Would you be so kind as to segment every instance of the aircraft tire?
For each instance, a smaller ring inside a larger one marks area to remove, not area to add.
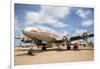
[[[67,46],[67,50],[71,50],[71,47],[69,46]]]
[[[33,54],[33,50],[31,49],[28,50],[28,55],[32,56]]]
[[[42,49],[44,51],[48,50],[47,49],[47,47],[43,46]]]
[[[78,45],[74,45],[73,50],[78,50]]]

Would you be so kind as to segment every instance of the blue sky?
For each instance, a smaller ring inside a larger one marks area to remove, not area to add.
[[[61,6],[45,6],[41,5],[27,4],[15,4],[15,9],[14,7],[15,11],[14,9],[15,13],[14,12],[15,16],[15,33],[16,31],[15,35],[19,34],[22,28],[26,27],[27,26],[36,26],[45,27],[45,29],[49,28],[49,29],[53,31],[51,32],[55,32],[55,31],[60,33],[64,35],[74,36],[77,35],[84,33],[82,32],[86,32],[93,33],[94,31],[94,10],[93,8],[77,7]]]

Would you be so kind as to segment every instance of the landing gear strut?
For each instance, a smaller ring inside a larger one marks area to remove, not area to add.
[[[31,56],[35,55],[33,53],[33,45],[32,47],[33,42],[32,40],[31,44],[31,48],[29,49],[27,54]]]
[[[44,46],[43,45],[42,50],[46,51],[48,49],[46,48],[48,47]]]
[[[48,44],[42,44],[42,50],[46,51],[47,49],[46,45]]]
[[[77,44],[75,44],[73,48],[73,50],[78,50],[78,48],[79,48]]]
[[[33,49],[31,47],[28,51],[28,55],[33,56],[34,54],[33,53]]]
[[[67,50],[71,50],[71,47],[69,43],[67,46]]]

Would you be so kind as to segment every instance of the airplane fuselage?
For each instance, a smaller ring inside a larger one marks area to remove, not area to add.
[[[56,41],[56,37],[59,38],[57,35],[47,30],[43,30],[42,28],[28,27],[27,27],[23,29],[22,32],[25,36],[32,39],[36,39],[45,41],[50,42],[55,42]]]

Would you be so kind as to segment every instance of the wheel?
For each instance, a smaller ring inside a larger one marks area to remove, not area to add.
[[[78,45],[74,45],[73,50],[78,50]]]
[[[67,46],[67,50],[71,50],[71,47],[69,46]]]
[[[28,50],[28,55],[32,55],[31,56],[33,55],[33,50],[31,49]]]
[[[48,48],[44,46],[43,45],[42,50],[46,51],[47,49]]]
[[[86,47],[85,43],[83,46]]]
[[[67,46],[67,48],[66,46],[67,50],[71,50],[71,48],[70,44],[65,45]]]

